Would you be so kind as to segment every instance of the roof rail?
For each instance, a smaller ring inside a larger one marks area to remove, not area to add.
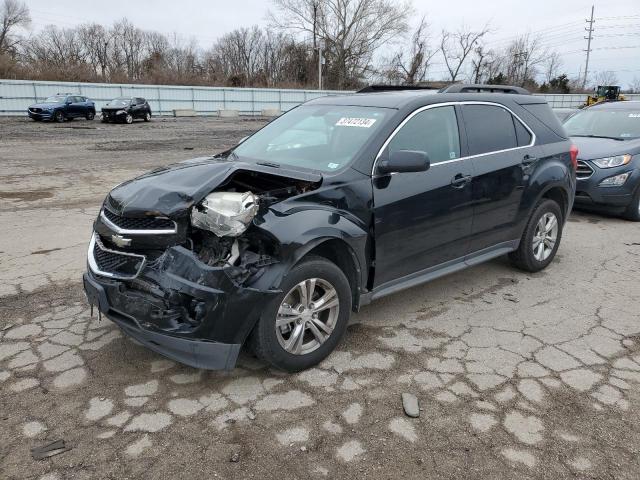
[[[476,84],[455,84],[442,88],[438,93],[498,93],[517,94],[530,95],[531,93],[527,90],[521,87],[516,86],[504,85]]]
[[[355,92],[356,93],[367,93],[389,91],[419,90],[437,90],[437,87],[430,86],[416,85],[386,85],[379,84],[375,85],[369,85]]]

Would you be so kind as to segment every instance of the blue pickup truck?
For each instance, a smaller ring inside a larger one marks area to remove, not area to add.
[[[95,105],[93,101],[83,96],[66,93],[61,93],[48,97],[42,102],[29,106],[27,112],[29,117],[35,121],[46,120],[53,120],[57,122],[62,122],[76,118],[81,117],[89,120],[93,120],[95,116]]]

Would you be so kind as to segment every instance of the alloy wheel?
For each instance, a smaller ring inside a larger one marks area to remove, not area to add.
[[[131,124],[133,121],[133,116],[131,114],[127,114],[127,115],[125,119],[125,120],[127,124]]]
[[[557,241],[558,229],[558,220],[555,214],[547,211],[538,221],[533,238],[533,253],[536,260],[542,262],[548,258],[551,254]]]
[[[284,298],[278,310],[275,324],[276,336],[282,348],[292,355],[305,355],[317,349],[330,337],[337,323],[339,312],[339,298],[336,290],[328,281],[318,278],[312,278],[303,281],[294,286]]]

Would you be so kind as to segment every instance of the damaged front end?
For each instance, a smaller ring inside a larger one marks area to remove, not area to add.
[[[322,176],[292,172],[274,175],[252,165],[224,162],[208,159],[153,172],[116,187],[108,196],[95,223],[88,254],[88,271],[83,278],[88,300],[130,335],[151,349],[183,363],[199,368],[233,369],[240,348],[268,301],[278,293],[278,286],[284,271],[281,245],[273,235],[261,227],[265,213],[273,203],[318,188]]]

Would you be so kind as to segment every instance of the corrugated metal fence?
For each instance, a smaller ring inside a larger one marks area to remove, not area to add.
[[[110,100],[117,97],[142,97],[148,100],[154,115],[170,115],[174,109],[192,109],[202,115],[215,115],[220,110],[236,110],[245,115],[260,114],[263,109],[275,109],[286,111],[308,100],[322,96],[349,93],[344,91],[285,89],[240,88],[142,85],[36,81],[0,80],[0,115],[17,115],[26,114],[27,107],[57,93],[73,93],[91,98],[95,102],[97,111]]]
[[[58,93],[75,93],[86,96],[95,101],[97,110],[110,100],[117,97],[126,96],[144,97],[148,100],[155,115],[170,115],[174,109],[192,109],[202,115],[215,115],[221,110],[236,110],[245,115],[259,115],[263,109],[275,109],[286,111],[305,101],[325,95],[344,95],[352,92],[345,91],[286,89],[241,88],[141,85],[36,81],[16,80],[0,80],[0,115],[24,115],[29,105],[43,100],[48,96]],[[575,108],[584,103],[585,94],[548,94],[544,96],[553,108]],[[640,94],[626,96],[630,99],[640,100]]]

